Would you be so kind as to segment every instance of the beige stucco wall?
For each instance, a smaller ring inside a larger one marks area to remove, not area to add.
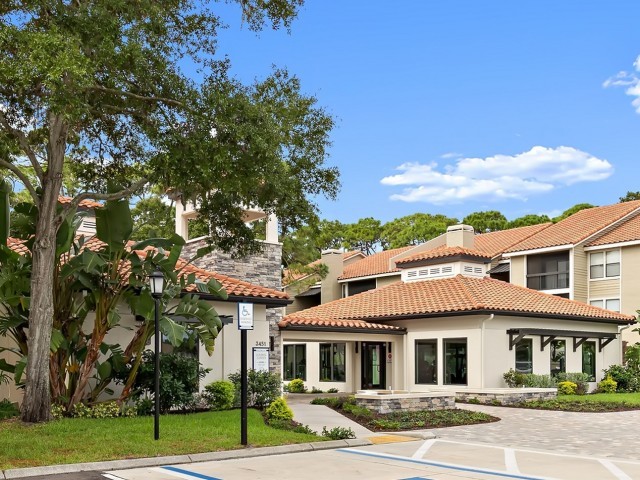
[[[526,286],[526,256],[521,256],[511,257],[510,262],[510,283],[521,286]]]
[[[400,273],[397,275],[378,277],[376,280],[376,288],[380,288],[391,284],[400,281],[401,277]]]
[[[281,331],[284,345],[291,344],[306,344],[306,376],[305,385],[310,392],[313,387],[324,391],[335,387],[338,391],[351,393],[361,389],[361,347],[356,354],[355,344],[362,341],[391,343],[391,359],[387,355],[386,364],[386,384],[394,389],[404,389],[404,335],[343,333],[335,332],[320,332],[288,331],[286,329]],[[320,352],[319,343],[346,343],[346,382],[320,382]]]
[[[14,403],[19,403],[22,401],[23,391],[15,387],[12,376],[10,374],[9,382],[8,384],[0,383],[0,401],[6,399]],[[0,359],[3,359],[12,364],[17,360],[16,356],[7,352],[2,352],[0,355]],[[13,342],[8,338],[0,335],[0,347],[9,348],[13,348]]]
[[[589,292],[588,279],[588,272],[589,268],[588,263],[588,256],[581,244],[573,248],[573,291],[570,298],[584,303],[588,303]]]

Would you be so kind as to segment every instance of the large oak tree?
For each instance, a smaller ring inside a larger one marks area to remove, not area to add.
[[[245,205],[257,206],[282,218],[284,228],[295,228],[315,215],[316,206],[308,199],[319,194],[334,196],[338,187],[337,171],[324,165],[333,122],[312,97],[301,94],[299,80],[284,71],[275,71],[267,78],[247,86],[230,77],[228,61],[216,56],[217,31],[225,25],[217,10],[221,6],[214,0],[4,0],[0,8],[0,173],[18,178],[38,209],[33,251],[26,386],[21,418],[32,423],[49,419],[49,365],[56,231],[84,199],[113,200],[130,196],[148,184],[160,185],[198,202],[200,212],[211,224],[213,246],[243,254],[257,249],[253,230],[244,224],[241,211]],[[256,31],[265,26],[288,28],[304,0],[234,0],[241,8],[245,25]],[[65,165],[71,165],[81,187],[69,204],[58,205]],[[185,65],[200,71],[197,83],[182,70]],[[119,188],[106,188],[108,180]]]

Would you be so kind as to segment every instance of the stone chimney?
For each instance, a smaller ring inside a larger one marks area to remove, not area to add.
[[[327,266],[328,272],[325,278],[321,282],[321,302],[322,304],[342,298],[341,288],[341,284],[338,283],[338,279],[343,273],[344,266],[343,259],[343,252],[331,249],[333,250],[324,250],[321,255],[321,262]]]
[[[447,247],[460,247],[472,249],[474,248],[474,240],[475,234],[474,229],[472,226],[461,224],[448,226],[446,234],[446,243]]]

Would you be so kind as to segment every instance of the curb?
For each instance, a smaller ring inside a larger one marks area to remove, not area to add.
[[[13,479],[56,474],[76,473],[86,471],[97,471],[116,470],[176,464],[185,464],[209,461],[217,461],[233,459],[306,452],[352,447],[358,447],[372,445],[369,440],[361,439],[346,439],[329,441],[255,448],[251,447],[245,449],[183,455],[107,461],[22,468],[0,471],[0,479]]]

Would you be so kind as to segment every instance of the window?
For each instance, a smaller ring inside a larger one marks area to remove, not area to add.
[[[585,342],[582,346],[582,372],[591,376],[590,381],[595,381],[596,369],[596,346],[595,342]]]
[[[517,343],[515,350],[515,361],[516,371],[520,373],[533,373],[533,344],[532,339],[524,339]]]
[[[590,255],[590,278],[593,279],[615,277],[620,276],[620,250],[613,250],[611,251],[592,253]]]
[[[566,340],[551,340],[550,359],[550,372],[553,377],[560,373],[566,373]]]
[[[596,300],[590,300],[590,305],[602,308],[612,311],[616,312],[620,312],[620,299],[600,299]]]
[[[306,380],[306,345],[302,344],[296,345],[284,345],[283,349],[284,361],[284,372],[283,379],[288,380],[299,379]]]
[[[557,253],[531,256],[527,256],[527,287],[536,290],[552,290],[569,288],[569,278],[570,274],[569,265],[569,251]]]
[[[450,385],[467,385],[467,338],[463,339],[444,339],[445,365],[445,374],[444,383]]]
[[[437,371],[438,367],[437,362],[437,340],[433,339],[429,340],[415,340],[415,359],[416,363],[415,382],[417,384],[437,384]]]
[[[320,344],[320,381],[327,382],[345,382],[346,380],[345,358],[346,354],[346,343],[328,343],[326,344]]]

